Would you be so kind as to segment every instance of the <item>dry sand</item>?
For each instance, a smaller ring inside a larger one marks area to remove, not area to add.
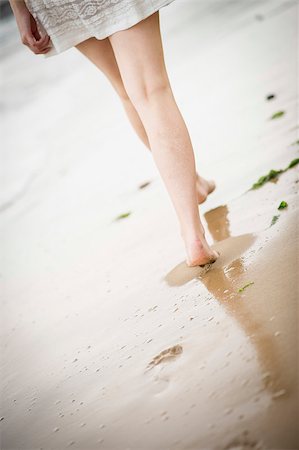
[[[31,54],[18,44],[12,24],[6,26],[11,33],[2,44],[2,158],[4,169],[1,197],[1,280],[2,284],[1,325],[1,450],[98,449],[109,450],[298,449],[298,352],[297,339],[298,249],[296,229],[298,172],[295,167],[257,190],[248,190],[257,179],[271,169],[285,168],[298,155],[296,109],[296,89],[297,1],[274,0],[222,2],[210,1],[176,1],[161,13],[166,57],[176,96],[190,130],[200,173],[215,178],[218,187],[201,209],[210,241],[222,256],[209,270],[185,267],[184,251],[172,207],[149,154],[144,150],[127,123],[123,110],[104,77],[74,49],[48,61]],[[286,112],[282,118],[270,120],[271,115],[281,110]],[[127,218],[115,222],[116,215],[132,212]],[[289,204],[285,210],[277,210],[282,199]],[[264,99],[272,92],[277,96],[272,102]],[[142,190],[137,187],[148,179],[151,183]],[[270,226],[274,215],[280,215],[276,223]]]

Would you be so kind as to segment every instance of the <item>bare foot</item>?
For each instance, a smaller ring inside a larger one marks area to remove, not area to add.
[[[216,186],[214,181],[205,179],[198,174],[197,173],[196,186],[197,196],[198,200],[198,204],[202,204],[207,198],[207,196],[215,190]]]
[[[186,263],[189,267],[198,266],[203,266],[207,264],[211,264],[216,261],[220,254],[216,251],[211,249],[208,244],[203,234],[200,238],[189,240],[185,240],[185,245],[187,254],[187,258]]]

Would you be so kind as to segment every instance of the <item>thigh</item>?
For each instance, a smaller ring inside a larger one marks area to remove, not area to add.
[[[115,33],[109,37],[126,91],[133,102],[137,99],[146,97],[156,90],[169,86],[169,81],[165,65],[163,49],[160,28],[159,10],[157,12],[133,26],[127,29]]]
[[[99,40],[93,37],[82,42],[75,46],[81,53],[85,56],[95,65],[99,68],[108,79],[117,92],[121,97],[127,98],[127,94],[125,91],[123,83],[113,50],[110,42],[108,38],[101,40]]]

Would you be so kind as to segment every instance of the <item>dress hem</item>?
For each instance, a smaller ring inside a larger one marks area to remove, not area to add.
[[[116,23],[114,26],[107,27],[104,31],[102,29],[99,33],[95,32],[91,32],[83,28],[76,31],[76,36],[74,36],[74,30],[70,30],[69,37],[65,36],[66,41],[63,45],[58,39],[50,36],[52,44],[51,50],[47,53],[43,54],[44,58],[47,58],[58,55],[66,51],[84,41],[88,39],[93,37],[99,40],[102,40],[115,33],[121,31],[128,29],[150,16],[162,8],[168,5],[175,0],[166,0],[165,2],[156,6],[156,7],[152,4],[150,8],[141,15],[140,14],[130,17],[131,18],[126,17],[124,21]]]

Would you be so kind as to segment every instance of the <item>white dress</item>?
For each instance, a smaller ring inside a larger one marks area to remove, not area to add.
[[[40,31],[45,31],[50,36],[52,44],[52,49],[43,56],[47,57],[56,55],[70,48],[91,37],[102,39],[118,31],[126,29],[134,25],[175,0],[25,0],[27,7],[35,19]]]

